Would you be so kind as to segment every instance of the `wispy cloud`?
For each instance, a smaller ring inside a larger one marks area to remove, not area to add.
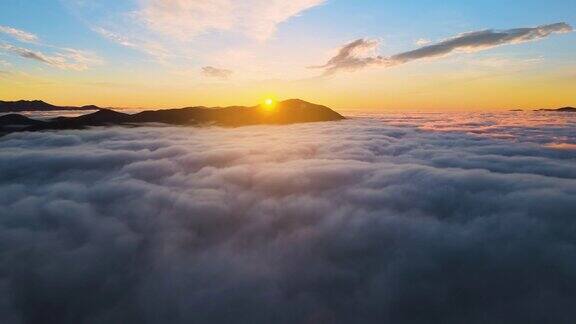
[[[141,8],[134,14],[153,31],[181,40],[188,40],[203,33],[214,31],[238,32],[255,39],[263,41],[271,37],[275,32],[279,24],[309,9],[322,4],[326,0],[294,0],[290,1],[278,0],[216,0],[212,1],[198,0],[140,0]]]
[[[11,27],[0,25],[0,32],[9,36],[21,42],[30,43],[35,47],[44,49],[40,50],[31,49],[15,45],[8,42],[0,42],[0,52],[4,52],[9,54],[43,63],[47,65],[61,69],[70,70],[82,71],[94,66],[102,63],[102,59],[93,52],[70,48],[55,46],[48,44],[39,41],[39,37],[32,33]],[[10,66],[11,64],[0,59],[0,65]]]
[[[546,60],[542,57],[528,58],[517,59],[519,58],[494,57],[486,57],[482,58],[476,59],[470,62],[472,64],[481,67],[502,69],[508,67],[528,67],[540,64]]]
[[[309,9],[322,5],[328,0],[246,0],[242,1],[230,0],[133,0],[126,6],[107,6],[102,3],[71,0],[62,0],[89,28],[102,37],[123,47],[145,54],[142,59],[148,61],[153,60],[171,72],[192,74],[198,78],[200,69],[205,66],[231,66],[231,60],[227,58],[223,64],[217,57],[232,55],[252,56],[262,58],[257,62],[233,62],[235,75],[241,75],[248,70],[263,69],[266,64],[272,65],[278,57],[266,59],[267,52],[262,49],[270,45],[266,41],[273,37],[281,24],[302,14]]]
[[[433,42],[432,41],[428,39],[422,38],[419,39],[414,43],[418,46],[424,46],[428,45]]]
[[[18,40],[19,41],[24,42],[33,43],[38,41],[38,36],[29,32],[14,28],[13,27],[5,26],[0,25],[0,32]]]
[[[162,61],[168,57],[173,55],[161,43],[155,42],[138,39],[120,34],[101,27],[95,27],[91,29],[105,38],[118,44],[125,47],[137,50],[152,56]]]
[[[476,52],[500,46],[528,42],[542,39],[556,33],[565,33],[572,32],[573,28],[564,22],[530,28],[521,28],[505,30],[486,30],[464,33],[437,43],[425,46],[415,50],[401,53],[388,57],[372,54],[376,52],[379,44],[377,40],[360,39],[345,45],[340,49],[337,55],[332,58],[324,65],[311,67],[323,69],[326,76],[342,71],[353,71],[372,66],[382,66],[387,67],[399,65],[422,59],[442,57],[457,52]]]
[[[232,76],[233,72],[233,71],[225,69],[213,67],[211,66],[206,66],[201,69],[201,72],[204,77],[214,78],[225,80],[228,79]]]
[[[85,70],[94,65],[99,64],[102,62],[100,58],[91,52],[67,48],[62,49],[57,53],[50,55],[51,54],[46,54],[40,51],[36,51],[4,43],[0,43],[0,50],[13,55],[43,63],[60,69],[81,71]]]
[[[113,32],[101,27],[97,27],[92,29],[93,31],[110,40],[113,41],[118,44],[127,47],[131,47],[136,48],[139,46],[134,41],[122,35]]]

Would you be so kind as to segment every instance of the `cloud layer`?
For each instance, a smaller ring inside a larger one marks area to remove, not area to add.
[[[437,43],[424,46],[415,50],[401,53],[388,57],[376,55],[370,55],[377,50],[378,42],[374,40],[359,39],[342,47],[336,56],[330,59],[326,64],[315,67],[323,69],[327,75],[342,71],[353,71],[372,66],[380,66],[389,67],[408,63],[416,60],[446,56],[458,52],[475,52],[485,50],[504,45],[516,44],[543,39],[555,33],[565,33],[572,32],[573,28],[564,22],[530,28],[521,28],[505,30],[487,30],[464,33]]]
[[[462,115],[398,114],[383,116],[360,116],[343,122],[271,127],[263,126],[234,129],[157,127],[130,129],[115,128],[11,135],[0,139],[0,322],[9,324],[26,322],[59,323],[399,323],[568,323],[576,317],[573,301],[576,296],[576,218],[576,151],[545,147],[561,138],[566,143],[576,142],[576,120],[568,115],[540,114]]]

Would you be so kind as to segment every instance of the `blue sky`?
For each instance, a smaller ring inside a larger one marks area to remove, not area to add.
[[[394,1],[297,0],[291,2],[257,0],[235,1],[165,0],[97,1],[75,0],[5,0],[0,3],[0,26],[34,34],[39,40],[24,43],[9,32],[0,33],[0,41],[4,48],[0,53],[0,69],[5,75],[0,81],[12,93],[0,92],[0,96],[14,97],[35,89],[32,84],[40,80],[54,88],[52,99],[75,83],[82,84],[78,92],[89,92],[88,84],[122,84],[135,93],[146,91],[146,86],[168,90],[178,99],[166,104],[186,102],[185,93],[213,93],[205,99],[216,104],[230,103],[244,90],[247,94],[241,101],[257,95],[258,91],[282,97],[304,92],[312,99],[326,99],[329,93],[338,92],[345,82],[368,83],[372,88],[402,71],[400,78],[406,78],[416,69],[438,74],[438,81],[445,80],[447,75],[469,64],[503,65],[519,78],[525,73],[565,71],[553,77],[570,79],[576,65],[576,33],[552,35],[521,44],[514,43],[482,49],[473,54],[458,54],[426,63],[418,62],[394,69],[372,68],[336,76],[330,80],[318,81],[315,92],[309,89],[309,83],[293,85],[317,76],[319,72],[306,67],[324,63],[346,44],[357,39],[377,40],[377,46],[364,55],[391,56],[468,32],[490,29],[505,30],[564,22],[576,26],[576,1],[423,1],[398,2]],[[22,55],[23,50],[42,54],[47,60],[30,59],[30,55]],[[203,67],[211,67],[227,72],[211,75],[203,72]],[[391,101],[384,95],[369,105],[375,107]],[[225,99],[222,88],[231,89],[234,94]],[[352,91],[345,103],[363,94]],[[129,100],[128,105],[144,104],[138,100]],[[477,73],[478,67],[466,69],[471,74]],[[502,73],[502,67],[495,67],[493,73]],[[115,103],[121,93],[113,93]],[[101,103],[104,98],[90,96]],[[518,64],[526,66],[518,72]],[[159,99],[154,103],[161,105],[163,101]]]

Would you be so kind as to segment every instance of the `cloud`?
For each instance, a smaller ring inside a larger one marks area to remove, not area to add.
[[[544,57],[526,58],[513,58],[499,57],[489,57],[479,58],[474,60],[470,62],[470,64],[482,67],[493,68],[497,68],[499,69],[509,67],[528,67],[540,64],[545,61]]]
[[[259,126],[232,129],[171,127],[114,128],[38,133],[19,133],[0,138],[0,322],[157,323],[430,323],[532,323],[568,323],[576,317],[573,301],[576,291],[576,220],[570,212],[576,209],[576,151],[546,148],[561,137],[574,144],[576,126],[570,114],[496,114],[394,114],[371,117],[359,116],[342,122],[293,125],[283,127]]]
[[[130,37],[115,33],[107,29],[100,27],[94,27],[92,30],[104,37],[122,46],[140,51],[156,58],[160,61],[164,61],[165,59],[174,55],[161,44],[157,42],[143,40]]]
[[[13,55],[43,63],[50,66],[65,70],[71,70],[82,71],[87,69],[94,65],[101,64],[101,60],[96,54],[86,51],[68,48],[59,49],[59,52],[51,55],[21,47],[16,46],[4,43],[5,44],[0,43],[0,50]]]
[[[428,45],[433,42],[427,39],[421,38],[419,39],[414,43],[418,46],[423,46]]]
[[[4,42],[0,42],[0,52],[4,52],[9,54],[43,63],[60,69],[82,71],[87,69],[92,66],[101,64],[102,60],[95,54],[89,51],[80,50],[71,48],[63,48],[46,44],[38,43],[39,38],[35,35],[28,32],[5,26],[0,26],[0,33],[4,33],[22,42],[33,43],[37,46],[56,53],[48,54],[39,50],[34,50]],[[9,66],[10,63],[0,60],[0,65]]]
[[[21,30],[7,26],[4,26],[0,25],[0,33],[2,33],[10,36],[22,42],[33,43],[37,42],[39,38],[35,35],[31,33]]]
[[[201,71],[203,76],[211,78],[223,79],[224,80],[228,79],[232,76],[233,72],[233,71],[225,69],[218,68],[210,66],[204,66]]]
[[[205,1],[197,0],[135,0],[123,5],[113,6],[100,1],[94,2],[63,0],[69,10],[99,35],[120,45],[146,54],[142,59],[148,62],[152,59],[163,66],[168,73],[175,73],[198,76],[198,68],[209,64],[228,66],[231,58],[219,59],[229,53],[243,61],[242,68],[234,67],[235,76],[254,79],[254,75],[270,75],[270,69],[281,65],[282,56],[290,56],[289,53],[279,53],[269,56],[279,48],[266,48],[272,45],[265,42],[275,35],[280,25],[326,2],[325,0],[248,0],[244,1],[228,0]],[[308,74],[304,68],[293,73]],[[253,74],[254,70],[261,72],[264,68],[269,71]],[[246,60],[247,55],[252,58]]]
[[[125,47],[138,48],[138,45],[133,41],[126,37],[112,32],[104,28],[100,27],[94,27],[93,31],[108,39],[113,41]]]
[[[245,1],[225,0],[208,1],[198,0],[140,0],[141,8],[134,14],[140,19],[153,31],[181,40],[188,40],[202,34],[213,31],[220,31],[240,33],[261,41],[268,39],[274,34],[278,25],[307,10],[322,4],[325,0],[295,0],[291,1],[273,0],[249,0]]]
[[[56,65],[60,62],[58,62],[40,52],[37,52],[20,47],[15,46],[8,44],[2,44],[0,47],[2,49],[8,53],[14,54],[24,58],[30,59],[45,63],[51,65]]]
[[[372,40],[360,39],[345,45],[340,49],[338,54],[323,65],[314,67],[324,69],[326,76],[341,71],[353,71],[372,66],[378,66],[389,67],[408,63],[416,60],[441,57],[460,52],[476,52],[500,46],[528,42],[542,39],[556,33],[565,33],[572,32],[573,28],[565,23],[557,23],[531,28],[521,28],[505,30],[487,30],[464,33],[437,43],[424,46],[418,49],[401,53],[388,57],[378,56],[366,56],[367,52],[376,51],[379,42]]]
[[[357,70],[367,66],[384,64],[387,60],[380,56],[373,57],[369,56],[376,51],[379,44],[377,40],[358,39],[357,40],[345,45],[339,50],[337,55],[330,59],[326,64],[319,66],[313,66],[310,68],[316,68],[325,69],[326,74],[332,74],[340,70]]]

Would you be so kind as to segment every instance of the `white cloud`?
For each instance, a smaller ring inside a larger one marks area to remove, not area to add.
[[[166,49],[163,45],[157,42],[150,41],[139,39],[126,35],[116,33],[105,28],[99,27],[94,27],[92,30],[104,37],[122,46],[140,51],[156,58],[160,61],[164,61],[167,57],[174,56],[171,52]]]
[[[147,61],[151,59],[165,67],[167,71],[191,72],[198,77],[198,69],[204,66],[231,66],[238,76],[251,74],[254,69],[262,70],[284,59],[288,54],[275,55],[280,50],[265,41],[274,35],[280,24],[326,2],[328,0],[248,0],[244,1],[228,0],[134,0],[125,5],[111,6],[101,2],[63,0],[74,14],[80,17],[95,32],[101,36],[124,47],[146,54],[142,59]],[[242,61],[240,65],[236,64],[239,56]],[[265,75],[271,75],[273,71],[266,71]]]
[[[47,65],[61,69],[81,71],[85,70],[95,65],[101,64],[102,61],[96,54],[86,51],[68,48],[63,48],[53,54],[47,54],[43,52],[33,50],[4,43],[0,43],[0,50],[13,55],[43,63]]]
[[[43,48],[43,50],[35,50],[5,42],[0,42],[0,51],[20,57],[37,61],[60,69],[82,71],[94,66],[102,63],[102,59],[95,54],[89,51],[81,50],[70,48],[65,48],[41,43],[37,35],[21,30],[6,26],[0,26],[0,33],[4,33],[21,42],[31,43],[36,47]],[[10,63],[0,60],[0,65],[9,66]],[[46,53],[47,50],[51,53]]]
[[[24,42],[33,43],[38,41],[38,37],[35,35],[31,33],[21,30],[7,26],[4,26],[0,25],[0,33],[3,33],[12,37],[22,42]]]
[[[432,41],[428,39],[420,38],[422,39],[419,39],[414,43],[418,46],[424,46],[429,44],[433,42]]]
[[[117,34],[106,29],[101,27],[97,27],[92,30],[104,37],[120,45],[127,47],[137,48],[138,46],[134,41],[122,35]]]
[[[197,0],[140,0],[141,9],[135,14],[153,31],[182,40],[189,40],[201,34],[213,31],[220,31],[240,33],[261,41],[268,39],[274,34],[279,24],[311,8],[322,4],[326,0],[246,0],[242,1],[230,0],[215,0],[211,1]]]

